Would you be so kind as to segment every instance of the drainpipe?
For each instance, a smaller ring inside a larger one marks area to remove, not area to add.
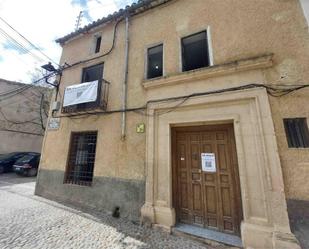
[[[124,141],[126,137],[126,111],[125,111],[127,107],[127,90],[128,72],[129,52],[129,13],[127,13],[125,20],[125,25],[126,23],[125,30],[126,28],[125,41],[125,63],[124,80],[122,90],[122,107],[123,113],[122,111],[121,130],[121,140]]]

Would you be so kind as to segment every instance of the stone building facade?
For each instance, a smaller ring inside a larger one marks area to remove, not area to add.
[[[156,1],[141,1],[57,40],[63,47],[61,62],[63,68],[57,100],[63,103],[65,87],[97,79],[104,94],[104,104],[87,110],[77,109],[86,105],[52,111],[51,120],[58,119],[59,128],[46,131],[36,190],[36,194],[43,196],[112,212],[119,209],[120,215],[133,219],[141,219],[169,229],[180,223],[184,223],[239,236],[245,248],[300,248],[290,229],[286,202],[309,201],[309,159],[308,146],[309,91],[308,86],[309,72],[308,68],[309,42],[308,25],[299,1],[263,1],[160,0]]]
[[[49,88],[14,82],[2,79],[0,79],[0,142],[0,154],[15,152],[29,151],[30,152],[41,152],[42,142],[43,142],[44,130],[48,116],[49,102],[53,91]]]

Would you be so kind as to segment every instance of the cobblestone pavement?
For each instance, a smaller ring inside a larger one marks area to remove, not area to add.
[[[35,183],[35,178],[25,178],[17,176],[13,174],[4,174],[0,176],[0,249],[7,249],[16,248],[37,249],[51,248],[56,249],[83,248],[87,249],[98,248],[110,248],[114,249],[129,248],[135,249],[150,248],[158,249],[162,248],[175,249],[185,248],[196,249],[227,249],[228,247],[221,245],[208,245],[183,237],[168,234],[156,229],[147,228],[123,219],[115,219],[106,214],[91,212],[89,213],[59,204],[33,195]]]

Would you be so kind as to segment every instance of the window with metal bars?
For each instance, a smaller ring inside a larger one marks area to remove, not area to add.
[[[306,118],[290,118],[282,120],[284,121],[285,130],[288,144],[289,148],[308,148],[309,146],[309,134],[307,122]]]
[[[87,185],[87,186],[91,185],[93,177],[93,173],[95,160],[96,147],[97,137],[97,131],[91,132],[73,132],[71,135],[70,147],[69,154],[68,163],[65,175],[64,183],[83,185]]]

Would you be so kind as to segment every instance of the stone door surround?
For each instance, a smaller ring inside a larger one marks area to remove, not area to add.
[[[290,229],[286,205],[283,180],[274,129],[268,97],[265,89],[258,88],[248,90],[198,97],[187,100],[179,109],[167,112],[170,108],[176,105],[172,102],[156,103],[149,105],[147,112],[148,113],[146,145],[146,190],[145,203],[141,210],[142,218],[160,226],[170,228],[175,225],[175,212],[172,202],[172,176],[171,127],[228,123],[233,123],[235,136],[240,178],[240,184],[244,219],[241,224],[241,238],[245,248],[282,249],[289,249],[300,248]]]

